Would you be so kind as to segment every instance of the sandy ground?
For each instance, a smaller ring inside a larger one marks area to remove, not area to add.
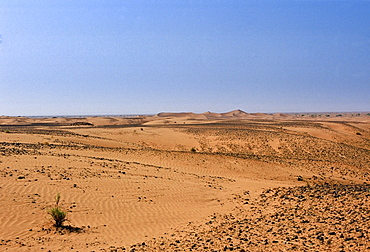
[[[161,113],[155,116],[121,117],[51,118],[0,117],[0,251],[287,251],[370,251],[370,116],[365,113],[283,115],[250,114],[237,110],[226,113]],[[61,206],[69,218],[61,228],[56,228],[47,212],[53,205],[56,193],[61,195]]]

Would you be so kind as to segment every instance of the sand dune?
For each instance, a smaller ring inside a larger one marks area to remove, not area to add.
[[[217,113],[211,112],[209,111],[204,113],[198,114],[190,112],[171,113],[165,112],[160,113],[155,116],[160,117],[179,118],[196,119],[201,120],[201,119],[205,120],[226,119],[251,119],[259,117],[264,119],[268,118],[272,118],[273,115],[266,114],[262,113],[247,113],[241,110],[236,110],[232,111],[223,113]],[[286,117],[288,115],[280,114],[276,114],[273,116],[282,116]]]
[[[370,116],[362,115],[318,118],[280,114],[251,114],[237,110],[225,113],[161,113],[155,116],[123,117],[47,118],[0,117],[0,251],[148,251],[280,251],[284,250],[305,251],[365,251],[370,249],[369,225],[370,135]],[[62,194],[61,206],[68,214],[68,220],[63,228],[55,228],[46,210],[52,207],[56,193]]]

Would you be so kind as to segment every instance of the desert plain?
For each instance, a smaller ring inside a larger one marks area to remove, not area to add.
[[[226,113],[162,113],[152,116],[112,117],[56,117],[34,118],[1,116],[0,124],[0,251],[370,251],[370,113],[251,114],[236,110]],[[47,212],[55,203],[54,198],[59,193],[61,197],[60,206],[68,215],[63,227],[57,228]]]

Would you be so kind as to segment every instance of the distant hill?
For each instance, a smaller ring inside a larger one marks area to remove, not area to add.
[[[160,117],[176,117],[181,118],[186,117],[190,119],[211,119],[232,118],[236,117],[239,118],[247,115],[249,114],[241,110],[235,110],[230,112],[222,113],[214,113],[209,111],[204,113],[198,114],[191,112],[178,112],[180,113],[163,112],[159,113],[155,116]]]
[[[185,118],[185,117],[189,119],[252,119],[258,117],[287,117],[287,115],[283,114],[276,114],[272,115],[263,113],[247,113],[239,109],[228,112],[222,113],[217,113],[211,112],[209,111],[204,113],[198,114],[191,112],[182,112],[176,113],[166,112],[162,112],[157,114],[156,117],[168,117]]]

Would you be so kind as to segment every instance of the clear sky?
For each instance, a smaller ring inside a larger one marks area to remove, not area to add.
[[[236,109],[241,109],[247,112],[323,112],[370,111],[370,1],[300,0],[285,1],[273,0],[130,0],[0,0],[0,115],[83,115],[106,114],[152,114],[164,111],[225,112]]]

